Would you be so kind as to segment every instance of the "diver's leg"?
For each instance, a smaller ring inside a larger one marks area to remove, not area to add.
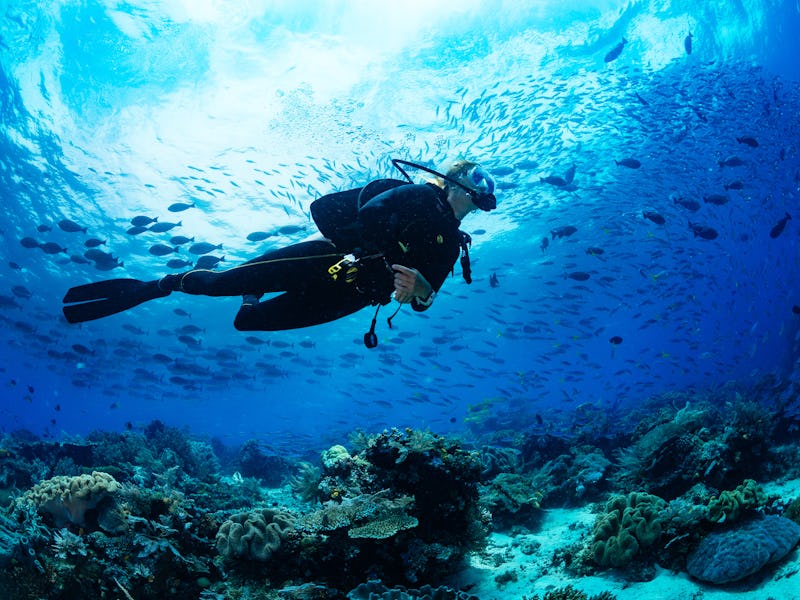
[[[197,295],[218,296],[256,295],[322,283],[329,277],[327,269],[343,256],[329,241],[309,241],[274,250],[240,265],[223,271],[193,270],[183,274],[169,275],[161,280],[162,289]]]
[[[335,320],[353,313],[369,305],[369,299],[355,289],[355,286],[338,284],[314,287],[303,291],[291,291],[257,304],[243,304],[236,317],[234,325],[239,331],[274,331],[292,329],[315,325]]]

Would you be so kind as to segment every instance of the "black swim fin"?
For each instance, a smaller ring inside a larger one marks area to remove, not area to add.
[[[147,301],[169,295],[170,291],[165,291],[160,288],[157,280],[145,282],[139,280],[122,278],[102,281],[74,287],[67,291],[62,303],[69,305],[62,308],[64,315],[68,323],[79,323],[101,318],[127,310]]]

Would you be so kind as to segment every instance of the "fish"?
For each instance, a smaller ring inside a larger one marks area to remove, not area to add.
[[[139,225],[141,226],[135,226],[128,229],[126,231],[127,234],[133,236],[138,235],[148,230],[147,226],[143,226]]]
[[[540,182],[549,184],[558,187],[566,186],[568,182],[560,176],[551,175],[546,177],[540,178]]]
[[[537,161],[529,159],[523,159],[519,161],[514,164],[516,169],[527,170],[538,168],[539,164]]]
[[[633,169],[638,169],[641,165],[640,161],[634,158],[625,158],[617,162],[615,159],[616,165],[620,166],[624,166]]]
[[[580,271],[577,271],[569,273],[564,277],[579,281],[585,281],[590,278],[590,274],[586,272]]]
[[[258,242],[268,238],[273,234],[261,231],[257,231],[251,233],[247,235],[246,240],[253,242]]]
[[[609,340],[609,344],[610,343],[615,346],[620,344],[623,342],[623,338],[621,336],[615,335],[616,336],[612,336]]]
[[[193,337],[188,335],[182,335],[178,336],[178,341],[179,341],[187,346],[196,347],[200,347],[202,343],[199,339]]]
[[[792,308],[792,313],[796,315],[800,315],[800,306],[796,305],[793,305]]]
[[[220,262],[224,261],[226,257],[218,257],[211,255],[204,255],[199,258],[195,264],[195,268],[200,269],[211,269],[215,267]]]
[[[174,228],[183,225],[180,221],[176,223],[168,222],[159,222],[154,224],[147,229],[151,232],[158,233],[163,233],[169,231]]]
[[[222,249],[222,244],[216,245],[206,242],[200,242],[194,244],[189,248],[189,252],[196,255],[201,255],[206,254],[214,250]]]
[[[67,249],[54,242],[49,242],[38,245],[38,247],[43,250],[46,254],[50,254],[67,253]]]
[[[604,249],[597,247],[588,247],[585,252],[586,254],[594,256],[599,256],[604,254]]]
[[[567,237],[577,232],[577,228],[573,226],[561,226],[550,231],[552,239],[558,238]]]
[[[693,48],[692,41],[693,35],[690,31],[684,38],[684,48],[687,55],[691,55]]]
[[[52,229],[50,226],[43,224],[39,224],[41,225],[37,226],[37,231],[41,233],[44,233],[52,231]]]
[[[727,167],[731,167],[742,166],[746,162],[737,156],[731,156],[723,160],[718,161],[720,168]]]
[[[24,286],[20,285],[16,285],[11,288],[13,295],[19,298],[28,299],[32,298],[32,292]]]
[[[191,317],[190,313],[189,313],[185,310],[181,308],[176,308],[174,309],[173,310],[174,314],[184,317]]]
[[[173,203],[166,209],[171,212],[181,212],[187,210],[196,206],[195,203],[187,204],[189,203],[177,203]]]
[[[182,245],[194,241],[194,237],[190,238],[185,236],[174,236],[170,238],[170,243],[175,246]]]
[[[190,266],[193,264],[192,261],[181,259],[172,259],[167,262],[167,267],[173,269],[178,269]]]
[[[758,141],[754,137],[748,136],[743,136],[741,137],[737,137],[736,140],[739,143],[744,144],[750,147],[754,148],[759,146]]]
[[[723,186],[726,191],[729,190],[741,190],[745,187],[744,186],[743,182],[737,180],[732,182],[728,184],[724,184]]]
[[[495,272],[492,272],[489,279],[490,287],[495,288],[499,286],[499,281],[497,276]]]
[[[105,245],[107,240],[100,240],[96,238],[91,238],[85,241],[84,242],[84,246],[88,248],[93,248],[97,247],[101,245]]]
[[[725,205],[729,200],[727,196],[719,194],[711,194],[704,197],[703,200],[706,203],[710,203],[719,206]]]
[[[711,240],[718,238],[718,232],[711,227],[699,224],[695,224],[690,221],[687,223],[693,232],[695,237],[701,237],[702,239]]]
[[[775,239],[781,235],[787,223],[791,218],[790,213],[786,212],[784,217],[781,218],[772,228],[769,235],[773,239]]]
[[[84,355],[94,355],[94,351],[82,344],[77,343],[72,345],[72,349],[79,354]]]
[[[615,60],[619,57],[623,50],[627,41],[623,36],[622,40],[607,53],[604,58],[604,62],[609,63]]]
[[[6,309],[7,308],[12,308],[21,309],[23,308],[13,297],[5,295],[0,294],[0,308]]]
[[[138,227],[144,227],[158,221],[158,217],[152,218],[145,216],[137,216],[132,218],[130,222],[133,226]]]
[[[162,244],[157,244],[149,248],[149,253],[155,256],[165,256],[169,254],[179,252],[179,247],[172,247]]]
[[[40,246],[40,242],[31,237],[25,237],[20,240],[20,243],[23,247],[28,249],[37,248]]]
[[[662,225],[666,222],[664,217],[658,213],[653,211],[643,211],[642,216],[647,219],[658,225]]]
[[[549,245],[549,240],[546,236],[544,237],[543,237],[540,243],[540,248],[543,253],[548,247]]]
[[[23,269],[22,266],[17,263],[13,261],[9,261],[8,264],[9,268],[13,270],[21,271]]]
[[[641,96],[638,92],[634,92],[635,95],[638,101],[644,106],[648,106],[651,104]]]
[[[700,203],[695,200],[679,197],[674,199],[674,203],[679,205],[693,212],[697,211],[700,207]]]
[[[571,167],[566,171],[563,178],[567,185],[573,182],[576,171],[577,166],[574,162]]]
[[[287,225],[279,228],[278,233],[284,235],[291,235],[305,230],[305,227],[300,225]]]
[[[66,219],[64,219],[58,222],[58,227],[63,231],[70,233],[81,232],[85,234],[87,232],[87,228],[81,226],[73,221]]]

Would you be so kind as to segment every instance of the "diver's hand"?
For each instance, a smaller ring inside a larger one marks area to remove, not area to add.
[[[431,285],[426,279],[418,270],[410,268],[398,264],[394,264],[390,266],[394,272],[394,298],[401,303],[407,303],[416,297],[425,298],[429,297],[433,289]]]

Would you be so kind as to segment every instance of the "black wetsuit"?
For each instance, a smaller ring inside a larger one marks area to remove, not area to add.
[[[324,196],[312,204],[312,215],[320,231],[330,240],[303,242],[269,252],[242,265],[223,271],[193,270],[181,276],[179,289],[185,293],[213,296],[230,296],[276,292],[283,293],[254,305],[243,305],[236,317],[235,327],[240,330],[274,331],[309,326],[331,321],[355,312],[369,305],[388,304],[394,289],[393,276],[390,266],[394,263],[419,270],[437,292],[458,258],[464,236],[442,189],[432,185],[415,185],[393,180],[379,180],[364,187]],[[355,278],[345,276],[342,270],[334,280],[329,269],[349,254],[353,254],[359,259]],[[415,299],[411,304],[415,311],[426,310]]]

